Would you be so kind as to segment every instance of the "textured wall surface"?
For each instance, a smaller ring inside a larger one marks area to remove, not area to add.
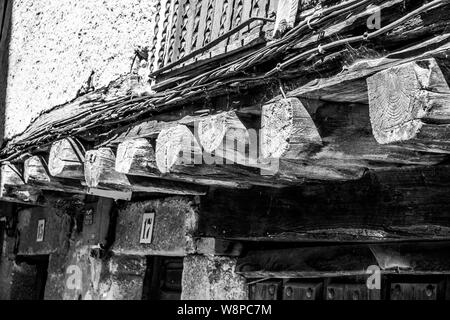
[[[247,300],[248,296],[245,278],[235,273],[236,259],[225,257],[221,257],[198,255],[191,255],[184,258],[182,286],[182,295],[181,299],[186,300]]]
[[[116,229],[116,239],[112,249],[114,252],[122,254],[151,255],[182,256],[193,251],[194,245],[192,235],[196,229],[198,220],[196,208],[193,202],[190,198],[180,197],[171,197],[165,199],[131,203],[119,211]],[[146,212],[155,212],[155,219],[153,229],[152,244],[140,244],[140,235],[142,224],[143,214]]]
[[[90,0],[13,0],[11,34],[6,94],[5,127],[5,139],[23,131],[31,121],[42,111],[71,100],[76,96],[77,92],[87,81],[93,71],[93,87],[104,86],[118,76],[129,72],[134,55],[134,50],[139,46],[148,46],[154,23],[155,0],[110,0],[106,1]]]

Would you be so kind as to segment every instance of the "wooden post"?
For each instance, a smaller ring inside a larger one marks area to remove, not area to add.
[[[183,125],[178,125],[174,127],[162,130],[158,136],[156,143],[156,154],[155,152],[157,166],[161,173],[170,173],[177,165],[189,165],[200,164],[202,160],[202,152],[198,143],[189,128]]]
[[[432,58],[408,63],[382,71],[372,76],[367,79],[371,122],[374,136],[379,144],[399,143],[412,149],[429,152],[450,153],[450,88],[443,73],[437,61]]]
[[[322,142],[320,135],[310,115],[298,98],[290,98],[280,100],[262,107],[261,130],[261,153],[263,158],[275,158],[296,159],[301,158],[302,154],[310,150],[314,147],[321,146]]]
[[[71,179],[84,180],[84,165],[83,161],[84,153],[82,146],[75,139],[63,139],[53,143],[50,150],[49,161],[48,166],[49,172],[52,176]]]

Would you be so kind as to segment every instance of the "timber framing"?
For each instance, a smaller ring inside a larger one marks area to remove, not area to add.
[[[222,27],[205,6],[184,13],[180,5],[178,14],[200,16],[198,28],[207,30],[210,21],[214,38],[225,35],[230,38],[214,42],[208,33],[196,35],[196,26],[179,21],[174,25],[167,15],[158,22],[162,28],[166,23],[171,26],[155,35],[155,46],[150,56],[152,82],[136,83],[135,74],[131,73],[39,115],[24,132],[4,142],[0,155],[2,165],[1,198],[37,203],[41,190],[96,195],[119,200],[130,200],[136,193],[201,196],[203,212],[209,212],[201,222],[198,236],[229,241],[271,240],[280,241],[386,241],[431,239],[448,240],[450,235],[448,222],[447,182],[436,178],[449,176],[450,72],[448,57],[450,50],[449,18],[450,2],[443,0],[426,1],[380,0],[374,2],[383,12],[383,25],[374,31],[367,23],[374,10],[364,0],[328,1],[314,7],[288,0],[276,20],[266,18],[244,22],[254,9],[247,5],[241,16],[231,8],[220,7],[224,18]],[[396,177],[397,182],[387,182],[389,176]],[[190,36],[177,34],[184,29]],[[225,212],[222,218],[213,212]],[[301,208],[295,204],[304,199]],[[211,242],[208,247],[221,247]],[[237,205],[226,201],[241,201]]]

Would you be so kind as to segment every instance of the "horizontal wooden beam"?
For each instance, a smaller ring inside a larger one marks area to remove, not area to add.
[[[412,242],[408,243],[369,245],[340,245],[313,247],[301,247],[286,249],[251,250],[244,256],[238,259],[236,271],[247,278],[304,278],[327,277],[354,276],[360,275],[369,276],[373,271],[367,272],[368,268],[372,266],[378,267],[382,274],[406,274],[415,275],[450,274],[450,258],[446,253],[450,248],[450,242]]]
[[[366,79],[376,73],[408,62],[435,57],[445,57],[450,49],[450,34],[447,33],[404,49],[389,54],[381,58],[362,60],[357,62],[349,69],[329,78],[315,79],[286,93],[287,97],[294,97],[321,100],[325,101],[359,103],[368,104],[369,102]],[[271,100],[274,101],[280,100],[281,96],[277,96]]]
[[[219,237],[237,240],[285,242],[307,242],[360,241],[377,242],[426,239],[431,240],[442,239],[450,239],[450,199],[446,196],[450,190],[450,167],[428,167],[408,168],[378,172],[368,172],[362,180],[333,183],[308,184],[298,187],[288,187],[281,189],[264,190],[256,187],[249,190],[231,190],[211,188],[208,194],[201,199],[200,208],[202,214],[199,221],[198,235],[209,237]]]

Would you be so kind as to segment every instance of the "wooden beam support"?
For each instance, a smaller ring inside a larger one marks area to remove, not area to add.
[[[307,278],[367,275],[366,271],[369,266],[378,266],[383,274],[404,274],[417,275],[450,274],[450,259],[447,253],[450,248],[450,242],[412,242],[410,243],[386,244],[376,246],[368,244],[321,246],[284,249],[254,250],[249,251],[247,255],[239,258],[236,269],[239,274],[249,278]]]
[[[228,165],[202,164],[203,158],[199,158],[199,164],[178,164],[170,168],[172,172],[163,174],[159,170],[154,168],[155,158],[155,153],[150,139],[127,140],[119,144],[116,162],[116,170],[128,175],[129,179],[133,176],[138,176],[154,178],[160,178],[166,180],[173,180],[173,183],[178,183],[181,188],[184,182],[188,182],[183,186],[192,189],[192,184],[209,185],[238,188],[248,188],[251,184],[255,184],[277,186],[277,182],[269,177],[261,176],[258,170],[254,168],[246,168]],[[191,130],[188,135],[192,135]]]
[[[338,102],[360,103],[367,104],[369,103],[366,79],[378,72],[406,63],[418,60],[432,58],[432,57],[445,59],[450,49],[450,34],[446,33],[407,48],[393,52],[381,58],[375,59],[367,59],[358,61],[346,70],[329,78],[314,79],[306,84],[302,84],[296,88],[286,93],[286,97],[294,97],[327,101]],[[278,101],[282,95],[272,98],[272,101]]]
[[[26,185],[22,174],[20,168],[13,164],[5,162],[1,164],[0,177],[0,200],[10,202],[14,202],[30,204],[38,204],[38,201],[42,193],[38,190]]]
[[[169,173],[176,170],[177,167],[187,165],[201,164],[202,160],[202,151],[200,146],[189,128],[183,125],[178,125],[174,127],[162,130],[158,136],[156,143],[156,148],[155,152],[156,164],[160,172],[164,174]]]
[[[379,144],[399,143],[403,146],[416,150],[441,153],[450,153],[450,88],[445,76],[436,59],[431,58],[408,63],[382,71],[368,78],[367,82],[369,95],[370,117],[374,136]],[[449,62],[445,67],[450,67]]]
[[[241,255],[243,251],[243,243],[236,241],[230,241],[225,239],[215,238],[207,238],[204,237],[195,239],[196,253],[199,254],[217,256],[230,256],[237,257]]]
[[[115,156],[113,151],[109,148],[100,148],[96,150],[90,150],[86,152],[86,157],[84,165],[85,178],[87,186],[91,188],[95,188],[120,191],[131,192],[131,185],[126,175],[115,170]]]
[[[378,242],[425,239],[430,240],[450,240],[450,201],[447,195],[450,190],[450,168],[446,166],[391,169],[381,172],[369,172],[360,181],[332,182],[317,184],[305,184],[299,187],[288,187],[281,189],[264,189],[256,187],[249,190],[231,190],[211,188],[207,195],[201,199],[200,209],[203,213],[199,222],[198,235],[206,237],[219,237],[234,240],[300,242],[316,241],[320,242],[341,241],[367,241]]]
[[[254,121],[243,116],[239,116],[235,111],[230,111],[217,114],[201,119],[196,127],[198,139],[205,152],[212,154],[216,157],[224,159],[226,164],[239,164],[254,167],[263,167],[258,160],[258,129],[259,125],[250,127],[249,123],[254,125]]]
[[[122,173],[136,175],[141,175],[145,176],[150,174],[159,175],[159,170],[156,164],[155,154],[154,149],[149,140],[145,138],[139,138],[135,139],[129,139],[124,141],[118,145],[115,166],[115,170]]]
[[[316,108],[313,112],[314,121],[322,138],[323,146],[308,154],[308,159],[314,160],[318,163],[336,163],[336,165],[357,167],[362,166],[374,170],[390,168],[394,169],[400,165],[434,165],[443,161],[446,156],[432,153],[425,153],[407,149],[400,145],[380,145],[375,139],[372,133],[368,105],[356,104],[322,103],[322,105]]]
[[[274,38],[278,38],[288,30],[293,28],[295,24],[297,19],[297,15],[299,7],[301,1],[293,0],[282,0],[278,2],[278,5],[276,19],[273,34]]]
[[[48,165],[48,170],[51,176],[62,178],[81,180],[84,180],[84,165],[83,158],[85,155],[83,146],[76,140],[71,138],[59,140],[53,143],[50,149]]]
[[[100,148],[97,150],[91,150],[86,153],[86,161],[85,168],[87,185],[91,188],[96,188],[102,190],[117,191],[121,191],[130,196],[132,192],[167,194],[186,195],[203,195],[207,192],[204,187],[181,182],[180,183],[166,180],[128,176],[126,174],[115,169],[117,161],[113,151],[109,148]],[[121,156],[126,156],[128,152],[121,152]],[[136,164],[132,167],[136,168]]]
[[[301,155],[307,152],[322,145],[322,140],[312,118],[298,98],[290,98],[288,99],[282,99],[277,102],[269,104],[263,106],[261,120],[261,153],[263,158],[279,158],[294,159],[303,158]]]
[[[56,191],[70,193],[87,194],[87,189],[80,181],[76,181],[72,179],[65,179],[55,178],[49,175],[46,165],[45,161],[42,157],[38,156],[33,156],[26,159],[24,163],[24,180],[27,185],[44,190]]]

